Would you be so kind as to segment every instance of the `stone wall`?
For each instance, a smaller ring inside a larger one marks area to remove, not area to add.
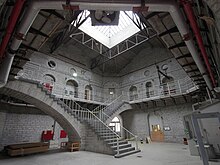
[[[36,142],[40,142],[41,140],[41,136],[43,131],[48,130],[53,130],[54,123],[54,119],[51,117],[47,115],[31,114],[27,114],[7,113],[0,113],[0,150],[2,150],[4,146],[11,144],[21,143]],[[61,141],[68,141],[68,138],[60,139],[60,132],[63,128],[57,123],[55,124],[54,135],[54,140],[56,144],[60,144]]]
[[[0,112],[0,142],[2,142],[2,139],[3,131],[6,119],[6,113],[2,112]],[[3,148],[2,143],[0,143],[0,150]]]
[[[146,109],[134,109],[126,111],[125,111],[121,114],[123,121],[124,127],[126,128],[135,134],[139,136],[139,138],[145,139],[150,133],[150,126],[151,128],[149,121],[150,116],[155,115],[162,119],[162,129],[165,127],[170,127],[171,131],[165,131],[163,130],[165,136],[164,141],[167,142],[175,142],[182,143],[184,137],[185,137],[183,121],[183,116],[190,113],[192,111],[191,104],[183,104],[181,105],[177,105],[160,107],[156,108]]]

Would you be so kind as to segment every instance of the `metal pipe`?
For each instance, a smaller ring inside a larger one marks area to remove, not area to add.
[[[189,1],[181,0],[181,2],[183,6],[187,17],[190,23],[192,29],[194,33],[199,47],[201,51],[202,56],[206,65],[208,72],[212,82],[213,87],[216,87],[216,82],[212,71],[211,66],[209,62],[207,53],[203,43],[202,37],[197,23],[196,20],[192,7]]]
[[[1,44],[0,49],[0,59],[2,59],[4,55],[6,47],[7,47],[9,41],[14,30],[14,28],[17,22],[18,18],[20,14],[25,1],[26,0],[17,0],[13,9],[11,13],[11,16],[10,16],[8,24],[6,29],[6,33]]]
[[[1,44],[0,49],[0,60],[3,58],[5,51],[6,48],[13,32],[14,30],[15,25],[17,21],[23,6],[25,0],[17,0],[15,5],[13,9],[10,17],[9,22],[7,26],[6,34]],[[14,54],[8,53],[5,58],[4,58],[0,67],[0,88],[6,85],[9,75],[11,67],[13,62],[14,56]]]

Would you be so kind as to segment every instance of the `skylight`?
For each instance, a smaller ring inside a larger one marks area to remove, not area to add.
[[[135,34],[140,31],[140,30],[126,14],[122,11],[121,10],[119,17],[119,21],[118,26],[113,25],[111,26],[92,26],[91,18],[90,17],[78,28],[104,45],[109,48],[111,48]],[[83,11],[83,16],[82,14],[78,16],[78,20],[82,15],[82,18],[80,19],[83,19],[91,13],[89,11],[85,11],[84,13]],[[132,11],[126,11],[127,14],[131,17],[132,17]]]

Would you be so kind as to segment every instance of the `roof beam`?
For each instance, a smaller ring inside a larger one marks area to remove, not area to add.
[[[195,78],[203,76],[201,74],[198,74],[190,76],[191,78]]]
[[[65,20],[65,18],[59,13],[54,10],[46,9],[44,9],[40,10],[54,15],[59,18],[63,20]]]
[[[175,58],[178,60],[183,58],[192,57],[190,53],[186,54],[185,54],[181,56]]]
[[[29,32],[33,34],[37,34],[38,36],[38,34],[44,37],[49,38],[49,36],[48,35],[44,33],[39,30],[35,29],[36,28],[31,27],[29,31]]]
[[[204,79],[202,78],[198,78],[200,79],[195,79],[192,81],[204,81]]]
[[[161,37],[167,34],[179,32],[178,28],[176,26],[166,31],[159,34],[159,37]]]
[[[194,62],[190,62],[192,63],[188,63],[181,66],[183,67],[195,65],[197,64]]]
[[[200,72],[198,68],[197,69],[193,69],[193,70],[186,71],[186,73],[196,72]]]
[[[149,14],[145,17],[146,20],[150,19],[150,18],[155,16],[159,14],[159,13],[163,13],[161,12],[153,12]]]
[[[186,46],[185,42],[181,42],[179,43],[168,48],[168,49],[172,49],[180,47],[182,47]]]
[[[34,51],[39,51],[37,49],[30,46],[26,45],[22,43],[21,43],[20,47],[23,48],[28,49]]]
[[[13,57],[16,59],[20,59],[26,61],[30,61],[30,59],[24,57],[18,56],[17,55]]]
[[[12,68],[23,69],[22,67],[16,65],[12,65]]]

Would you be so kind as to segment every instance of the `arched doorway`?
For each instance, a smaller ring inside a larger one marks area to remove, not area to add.
[[[73,97],[78,98],[78,83],[76,81],[72,80],[68,80],[66,83],[66,87],[65,94]]]
[[[50,74],[46,74],[43,76],[42,83],[46,89],[47,88],[49,91],[53,91],[52,90],[54,86],[55,82],[56,81],[54,76]]]
[[[138,98],[137,87],[135,86],[131,86],[129,90],[130,100],[131,101],[139,99]]]
[[[86,85],[85,90],[85,99],[88,100],[92,100],[92,89],[91,85]]]
[[[149,117],[149,127],[151,139],[153,141],[160,142],[164,141],[163,125],[163,121],[162,117],[154,113],[152,114],[150,114]]]
[[[153,92],[152,90],[151,92],[152,84],[151,82],[147,82],[146,85],[146,97],[148,98],[152,96],[153,95],[152,91]]]
[[[109,127],[113,129],[116,133],[121,134],[121,125],[120,121],[118,117],[114,117],[110,123],[109,122]]]
[[[163,93],[164,95],[168,95],[175,94],[176,93],[176,89],[174,81],[174,78],[169,76],[170,77],[164,77],[162,80]]]

